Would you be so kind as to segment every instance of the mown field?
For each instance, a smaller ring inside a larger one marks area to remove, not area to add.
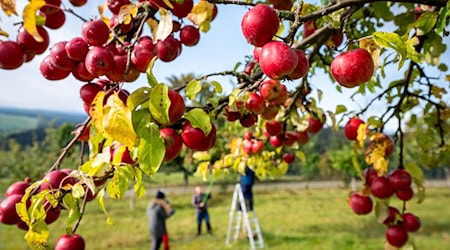
[[[385,227],[377,223],[373,214],[366,216],[357,216],[352,213],[347,202],[348,189],[316,189],[312,190],[298,189],[276,189],[256,192],[255,197],[256,210],[267,249],[383,249]],[[88,250],[149,249],[148,221],[145,212],[149,199],[136,200],[134,209],[130,209],[130,199],[118,200],[107,199],[105,203],[114,221],[114,225],[107,225],[105,216],[94,202],[88,205],[84,219],[78,231],[86,240]],[[229,246],[225,246],[225,241],[232,195],[230,192],[214,193],[210,205],[210,212],[214,233],[213,237],[206,234],[196,238],[195,213],[190,203],[192,194],[191,193],[173,194],[167,196],[177,213],[167,221],[172,249],[178,250],[227,249],[249,249],[249,243],[242,233],[237,242]],[[409,236],[418,249],[441,250],[450,249],[450,188],[429,188],[427,192],[427,197],[424,203],[419,205],[414,201],[407,203],[407,209],[417,214],[422,220],[422,228]],[[1,225],[1,240],[0,249],[9,250],[29,249],[23,238],[25,232],[11,226]],[[61,219],[50,226],[51,235],[48,242],[53,245],[59,235],[64,232],[64,223]],[[393,204],[400,208],[402,203],[394,200]],[[62,216],[67,216],[66,211]]]
[[[39,124],[39,119],[35,117],[32,117],[20,115],[4,114],[0,113],[0,134],[2,133],[6,134],[9,133],[20,132],[22,131],[36,129]]]

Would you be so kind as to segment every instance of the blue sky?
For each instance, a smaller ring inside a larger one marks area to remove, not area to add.
[[[244,61],[246,55],[251,55],[253,47],[246,42],[241,32],[240,26],[241,18],[248,8],[241,6],[224,5],[219,7],[218,15],[211,25],[211,29],[207,34],[202,33],[199,44],[194,47],[183,47],[182,55],[174,61],[169,63],[157,61],[154,68],[154,73],[159,82],[164,82],[166,77],[192,72],[199,75],[233,69],[237,61]],[[78,90],[84,84],[76,80],[71,76],[63,81],[46,81],[39,72],[39,62],[48,54],[48,50],[44,55],[37,56],[33,61],[22,65],[19,69],[11,71],[0,70],[0,77],[2,84],[2,91],[0,91],[0,106],[44,109],[84,113]],[[351,110],[365,105],[369,100],[367,96],[358,99],[356,104],[348,99],[354,90],[344,90],[342,94],[335,91],[335,85],[331,83],[328,76],[318,74],[311,82],[314,89],[321,89],[324,93],[324,99],[320,105],[326,110],[334,110],[337,104],[344,104]],[[82,22],[74,17],[67,15],[67,21],[64,27],[58,30],[49,30],[51,38],[51,44],[61,40],[67,40],[80,34]],[[104,1],[88,1],[88,5],[74,10],[86,18],[98,16],[97,5]],[[2,28],[11,33],[11,39],[15,39],[16,28],[9,25],[12,21],[2,14],[1,18],[3,22]],[[143,74],[138,81],[125,84],[125,88],[131,91],[146,84],[146,78]],[[224,85],[224,89],[231,90],[231,79],[222,77],[216,79]],[[448,48],[446,52],[442,57],[449,66],[450,53]],[[385,105],[380,102],[373,112],[379,111]],[[285,84],[290,88],[296,85],[298,81]],[[450,39],[446,37],[445,41],[448,46]],[[24,4],[24,1],[18,1],[18,4]],[[316,96],[315,92],[311,93]]]

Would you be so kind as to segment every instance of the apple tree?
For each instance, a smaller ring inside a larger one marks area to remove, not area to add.
[[[420,227],[420,219],[405,208],[415,194],[421,202],[424,197],[423,174],[417,162],[404,160],[405,122],[413,123],[419,117],[426,117],[421,128],[436,135],[427,143],[445,156],[450,150],[444,136],[449,132],[448,84],[450,76],[447,65],[440,60],[447,47],[442,38],[449,35],[450,2],[443,0],[361,0],[323,1],[319,4],[287,0],[270,0],[266,2],[222,0],[109,0],[99,7],[99,18],[87,19],[76,13],[78,8],[83,8],[87,0],[29,0],[19,17],[14,0],[1,0],[5,20],[17,23],[17,31],[0,30],[4,38],[0,43],[0,70],[14,70],[41,53],[46,55],[39,67],[42,76],[50,81],[62,81],[70,75],[83,83],[79,93],[88,117],[40,180],[12,183],[0,208],[1,223],[15,225],[26,231],[25,239],[33,249],[47,249],[48,225],[58,218],[61,207],[69,210],[66,233],[56,243],[55,250],[70,245],[83,250],[86,242],[76,233],[87,203],[95,198],[111,223],[103,201],[105,195],[115,199],[121,199],[132,182],[137,196],[142,197],[146,191],[141,179],[145,175],[155,176],[163,162],[171,162],[182,150],[191,151],[198,164],[196,173],[217,178],[230,169],[242,173],[245,166],[252,168],[260,178],[283,176],[294,161],[306,159],[301,147],[327,123],[337,130],[341,126],[352,147],[352,164],[364,184],[362,189],[351,193],[349,199],[351,209],[358,215],[374,212],[379,222],[386,225],[387,247],[409,246],[408,237]],[[241,19],[242,38],[254,47],[253,55],[242,55],[243,68],[225,69],[221,72],[208,72],[175,88],[154,78],[153,67],[156,63],[174,61],[183,50],[198,44],[201,35],[214,28],[214,19],[226,5],[241,5],[248,10]],[[319,101],[329,97],[312,82],[316,75],[327,75],[334,85],[322,88],[336,88],[335,95],[352,90],[351,101],[363,95],[368,101],[356,111],[339,104],[332,110],[324,110]],[[74,15],[84,21],[79,36],[50,44],[48,29],[65,29],[65,15]],[[80,142],[90,149],[79,163],[68,170],[59,168],[69,149]],[[218,75],[231,76],[236,84],[230,93],[224,93],[224,83],[208,79]],[[126,88],[142,74],[146,75],[148,84],[130,92]],[[201,103],[195,101],[206,82],[213,94]],[[218,139],[226,141],[228,147],[211,155]],[[405,201],[401,209],[389,205],[391,198]],[[398,166],[389,165],[389,157],[395,152],[399,158]],[[395,124],[393,136],[385,131],[388,123]],[[369,167],[362,169],[361,158]],[[145,32],[144,26],[150,27],[150,32]]]

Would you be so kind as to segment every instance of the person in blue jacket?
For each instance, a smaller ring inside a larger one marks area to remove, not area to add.
[[[256,179],[256,176],[254,171],[248,167],[245,167],[245,174],[240,176],[240,183],[247,211],[253,211],[254,200],[253,197],[253,193],[252,189]]]

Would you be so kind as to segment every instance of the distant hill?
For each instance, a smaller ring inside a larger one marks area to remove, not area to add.
[[[7,107],[0,107],[0,139],[8,137],[9,135],[16,134],[28,131],[47,127],[51,124],[58,126],[64,123],[81,123],[86,119],[86,115],[81,113],[76,113],[52,111],[47,110],[31,109],[23,109]]]

